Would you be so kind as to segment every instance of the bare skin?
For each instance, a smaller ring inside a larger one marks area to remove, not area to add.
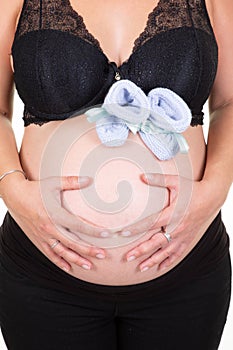
[[[95,181],[95,188],[106,201],[114,201],[113,192],[116,186],[115,182],[123,177],[130,183],[133,189],[133,199],[129,204],[128,208],[110,216],[90,208],[88,204],[81,200],[80,191],[66,191],[66,203],[75,213],[93,222],[97,225],[114,229],[128,225],[135,220],[142,218],[138,215],[142,212],[148,200],[154,200],[154,205],[149,208],[143,216],[144,217],[159,211],[168,204],[167,190],[158,188],[151,195],[152,199],[146,197],[148,186],[140,180],[140,175],[145,168],[139,169],[133,166],[132,161],[128,158],[127,161],[115,159],[112,154],[111,167],[100,163],[99,165],[103,167],[102,171]],[[104,284],[128,284],[146,281],[162,273],[154,270],[142,273],[138,267],[139,261],[126,262],[126,253],[137,244],[146,240],[152,236],[152,231],[141,237],[136,241],[131,239],[131,243],[127,244],[128,237],[119,239],[109,238],[89,239],[90,243],[95,243],[106,248],[106,258],[102,260],[92,260],[93,265],[90,271],[84,271],[73,264],[71,274],[77,277],[92,282]],[[52,131],[56,129],[62,122],[54,122],[41,126],[32,125],[26,128],[20,154],[22,166],[31,179],[37,180],[39,176],[41,161],[44,148]],[[190,127],[186,134],[186,139],[190,146],[189,157],[180,155],[176,157],[190,158],[186,162],[187,168],[179,169],[180,175],[187,176],[192,176],[197,180],[201,178],[205,157],[205,145],[201,127],[195,128]],[[88,157],[89,152],[100,144],[94,128],[89,133],[76,142],[66,155],[62,171],[62,176],[78,174],[82,161],[86,160],[91,172],[92,165]],[[163,173],[177,173],[176,166],[180,164],[183,160],[160,161],[151,154],[149,167],[151,171],[161,169]],[[138,152],[137,144],[150,153],[139,137],[130,134],[129,138],[133,144],[133,149]],[[72,119],[65,122],[72,124],[72,128],[79,128],[86,123],[86,116],[79,116],[76,120]],[[127,143],[118,150],[117,154],[127,157]],[[167,241],[160,232],[157,234],[161,236],[162,244],[166,245]],[[142,166],[144,161],[138,156],[136,160]],[[199,237],[206,230],[204,226]],[[101,151],[96,155],[101,158]],[[54,249],[59,252],[59,245]],[[194,152],[198,146],[199,153]],[[115,240],[119,246],[115,248]],[[141,257],[142,262],[146,257]],[[202,157],[200,157],[200,148],[201,150]],[[116,162],[117,168],[113,167]],[[153,232],[161,231],[158,229]]]
[[[208,0],[207,5],[211,19],[216,28],[217,36],[222,44],[218,73],[211,97],[211,110],[214,121],[209,138],[208,155],[203,135],[202,127],[189,128],[184,134],[189,145],[188,167],[180,168],[178,172],[173,164],[180,163],[178,155],[174,161],[162,162],[151,156],[151,169],[141,169],[132,174],[130,160],[118,165],[120,176],[131,173],[126,179],[133,185],[133,192],[143,196],[149,186],[140,179],[140,172],[158,173],[158,169],[162,169],[161,173],[177,175],[188,180],[183,182],[192,194],[187,216],[180,224],[173,222],[173,240],[170,246],[160,231],[161,226],[168,226],[171,213],[175,211],[171,204],[172,198],[171,186],[176,190],[175,202],[181,197],[174,177],[165,177],[167,185],[162,186],[155,176],[149,182],[154,189],[156,200],[155,215],[168,206],[153,227],[148,219],[135,227],[127,227],[136,218],[134,213],[146,204],[136,200],[127,215],[127,222],[113,215],[110,223],[114,229],[117,223],[123,231],[128,230],[136,234],[147,231],[145,235],[127,244],[121,243],[119,247],[103,248],[94,246],[90,249],[80,243],[70,243],[43,214],[36,219],[34,225],[30,226],[23,213],[23,207],[43,208],[38,192],[39,168],[43,162],[43,152],[50,138],[63,122],[51,122],[42,126],[31,125],[26,128],[20,153],[18,158],[9,124],[5,117],[1,117],[2,129],[10,135],[6,140],[1,145],[6,155],[1,164],[1,172],[22,167],[28,175],[30,184],[18,173],[1,182],[0,192],[13,216],[32,242],[54,263],[76,277],[87,281],[110,285],[121,285],[137,283],[153,279],[167,272],[179,263],[191,250],[200,239],[223,203],[232,180],[232,167],[228,160],[229,155],[221,151],[227,143],[231,144],[230,132],[233,128],[232,116],[220,124],[217,137],[215,125],[224,116],[232,114],[232,97],[229,93],[230,82],[225,83],[226,77],[223,67],[230,60],[225,48],[226,44],[222,38],[215,2]],[[78,1],[72,0],[72,7],[84,17],[87,28],[100,42],[102,48],[110,61],[116,62],[118,66],[130,56],[135,38],[144,29],[147,16],[156,5],[155,1],[142,2],[138,1],[111,1],[101,7],[99,1],[94,14],[90,7],[94,6],[93,2]],[[75,143],[67,156],[62,173],[63,177],[78,174],[83,155],[100,143],[93,131]],[[10,120],[11,110],[11,87],[12,75],[10,57],[3,59],[5,65],[3,87],[0,97],[1,109]],[[64,180],[63,190],[66,190],[68,206],[79,215],[79,187],[73,178],[69,181]],[[96,189],[102,189],[102,195],[111,200],[108,188],[112,186],[110,179],[116,173],[116,169],[108,169],[108,173],[102,176],[101,181],[96,181]],[[9,14],[16,25],[22,3],[15,0],[15,11],[8,9]],[[105,218],[92,211],[91,221],[103,228],[97,232],[103,231]],[[4,49],[10,51],[15,25],[12,24],[9,36],[2,45]],[[150,152],[137,136],[131,134],[130,139],[135,146]],[[75,123],[75,128],[81,128],[85,121],[85,117],[81,116],[76,120],[70,120],[66,123]],[[80,215],[88,220],[90,216],[89,207],[84,205]],[[204,193],[207,202],[202,208],[198,199]],[[61,241],[52,252],[50,247],[57,238]],[[127,154],[127,144],[121,148],[121,156]],[[126,259],[133,255],[137,258],[129,262]],[[104,255],[103,259],[96,259],[97,254]],[[131,13],[134,13],[133,21],[129,21]],[[228,136],[223,136],[223,130],[229,132]],[[179,217],[183,218],[184,212],[179,212]],[[224,164],[225,173],[220,170]],[[217,190],[213,193],[212,189],[214,185]],[[69,199],[69,191],[74,192]],[[48,173],[48,176],[61,175]],[[163,269],[158,268],[165,262]],[[221,177],[221,185],[217,178]],[[192,228],[195,234],[190,234]],[[208,162],[205,166],[206,155]],[[223,6],[223,13],[227,12]],[[215,139],[213,146],[213,134]],[[160,255],[158,260],[156,253]],[[33,200],[38,202],[33,204]]]

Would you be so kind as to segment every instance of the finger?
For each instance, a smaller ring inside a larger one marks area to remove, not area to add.
[[[180,180],[180,176],[176,175],[167,174],[153,173],[145,173],[141,175],[141,179],[146,183],[152,186],[163,187],[174,189],[176,189],[179,185]]]
[[[86,187],[92,183],[92,178],[91,178],[87,176],[65,176],[61,177],[50,177],[40,181],[40,186],[41,184],[42,189],[46,190],[46,189],[51,191],[51,187],[60,191],[71,190],[77,190]]]
[[[176,259],[176,255],[174,254],[173,254],[166,259],[158,266],[158,270],[161,271],[165,270],[166,269],[174,263]]]
[[[133,236],[138,234],[145,233],[151,230],[155,227],[155,232],[156,230],[156,226],[158,219],[158,214],[153,214],[137,222],[132,225],[126,227],[121,231],[118,232],[119,235],[125,237]],[[158,233],[161,229],[162,228],[157,228]]]
[[[92,179],[90,177],[86,176],[65,176],[60,178],[60,189],[64,191],[65,190],[73,190],[80,189],[86,187],[92,183]]]
[[[101,238],[107,238],[112,236],[114,234],[109,230],[92,224],[81,217],[70,213],[69,211],[62,207],[58,205],[58,204],[54,198],[51,198],[50,205],[51,203],[51,208],[54,210],[50,210],[49,215],[51,221],[56,225],[60,225],[69,230],[75,234],[80,232],[81,233],[86,234],[89,236]]]
[[[174,212],[174,204],[163,209],[159,212],[155,214],[153,214],[137,222],[132,225],[124,227],[124,229],[123,230],[118,232],[118,235],[125,236],[130,237],[128,236],[132,236],[146,232],[150,232],[148,231],[152,230],[155,232],[160,232],[162,226],[167,226],[169,223],[171,219]]]
[[[142,262],[139,266],[139,268],[142,272],[147,270],[155,266],[157,266],[156,267],[158,271],[164,269],[168,267],[180,258],[184,252],[184,247],[186,246],[175,241],[172,241],[174,242],[168,244],[163,248],[160,250],[156,252],[148,259]]]
[[[171,253],[170,249],[172,249],[168,246],[167,248],[157,251],[148,259],[147,259],[140,264],[139,267],[140,271],[142,272],[146,271],[151,268],[155,266],[157,266],[157,270],[161,263],[170,257],[172,253]]]
[[[178,244],[175,249],[169,257],[165,260],[161,262],[158,268],[158,270],[162,271],[163,270],[169,267],[182,256],[185,251],[185,245],[183,244]]]
[[[42,242],[42,246],[45,254],[54,264],[63,270],[67,272],[69,272],[71,269],[71,265],[65,260],[60,256],[57,255],[50,247],[46,242]]]
[[[104,238],[112,236],[113,233],[102,228],[78,216],[74,215],[67,210],[61,206],[60,199],[60,193],[61,189],[66,190],[71,189],[75,190],[81,188],[77,181],[78,179],[82,178],[84,179],[83,186],[86,186],[90,178],[86,177],[69,176],[67,177],[52,177],[41,181],[41,190],[43,195],[43,199],[45,204],[45,209],[46,209],[50,219],[54,224],[59,224],[69,229],[70,231],[83,233],[95,237],[100,237]],[[59,190],[55,192],[55,194],[51,192],[51,188]]]
[[[127,253],[126,258],[128,262],[132,261],[144,255],[147,255],[153,253],[151,252],[156,252],[162,248],[167,244],[167,241],[165,237],[161,234],[157,233],[158,234],[154,234],[151,238],[146,241],[141,243],[135,248],[131,250]]]
[[[86,270],[90,270],[92,266],[91,262],[80,255],[74,251],[68,248],[61,242],[54,247],[53,252],[54,252],[61,258],[70,263],[73,263],[81,267]],[[50,248],[51,250],[51,246],[49,246]]]
[[[51,237],[57,237],[55,238],[51,238],[47,241],[50,246],[50,248],[56,239],[63,243],[67,248],[72,250],[77,253],[88,257],[91,257],[99,259],[104,259],[106,256],[106,251],[102,248],[96,247],[89,244],[75,237],[75,241],[70,232],[63,228],[58,226],[56,226],[57,230],[51,229],[49,233]],[[65,238],[68,237],[67,239]]]
[[[141,177],[142,181],[149,185],[154,186],[161,187],[165,187],[169,189],[170,193],[170,203],[174,201],[176,199],[179,192],[180,182],[180,176],[176,175],[165,174],[153,173],[146,173],[141,175]]]

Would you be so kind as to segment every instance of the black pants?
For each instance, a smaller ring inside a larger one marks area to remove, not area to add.
[[[41,255],[41,265],[47,264],[46,272],[49,266],[52,271],[50,285],[35,276],[29,276],[24,269],[9,259],[2,253],[0,263],[0,322],[5,341],[9,350],[141,350],[214,350],[218,347],[226,320],[230,297],[231,275],[230,257],[228,253],[216,264],[208,264],[209,268],[199,261],[198,267],[193,261],[201,256],[201,248],[206,238],[200,242],[183,262],[174,269],[160,278],[138,285],[118,287],[98,285],[81,281],[69,276],[57,268]],[[75,289],[65,289],[63,284],[65,279],[75,284]],[[61,286],[54,282],[59,271]],[[188,268],[189,274],[185,273],[186,278],[181,278],[182,272]]]

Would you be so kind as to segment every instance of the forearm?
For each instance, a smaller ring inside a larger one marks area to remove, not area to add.
[[[18,152],[15,138],[10,119],[3,115],[3,112],[0,116],[0,171],[0,175],[8,171],[13,169],[17,169],[22,170],[21,166]],[[14,173],[4,178],[0,183],[0,194],[4,199],[4,194],[7,188],[12,186],[16,188],[18,180],[24,179],[23,174],[19,173]]]
[[[215,194],[215,198],[218,202],[219,206],[223,204],[226,198],[228,192],[233,181],[233,117],[233,103],[229,103],[213,111],[210,111],[210,124],[208,136],[206,165],[203,180],[208,182]]]

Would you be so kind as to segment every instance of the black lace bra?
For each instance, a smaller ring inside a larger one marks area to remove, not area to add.
[[[139,86],[146,94],[155,87],[165,87],[171,89],[183,98],[190,108],[193,116],[191,125],[203,124],[203,117],[202,108],[209,95],[215,77],[217,66],[217,46],[207,12],[204,0],[160,0],[158,4],[149,15],[146,27],[136,40],[130,57],[118,67],[114,62],[109,62],[98,41],[87,29],[82,17],[73,9],[69,0],[25,0],[19,21],[12,48],[15,72],[14,77],[17,90],[25,105],[24,114],[24,122],[26,126],[32,123],[41,125],[52,120],[63,120],[71,116],[78,111],[102,103],[111,85],[121,78],[130,80]]]

